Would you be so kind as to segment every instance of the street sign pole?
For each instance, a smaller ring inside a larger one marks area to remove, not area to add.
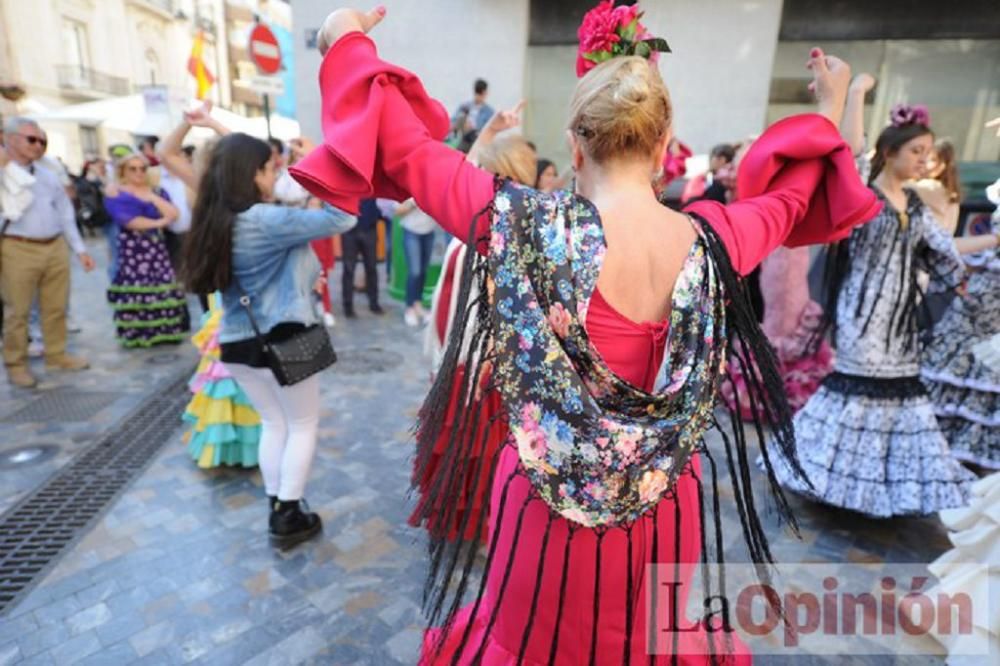
[[[266,121],[266,125],[267,137],[269,141],[272,137],[270,115],[271,115],[270,106],[270,95],[266,93],[263,96],[264,112]]]
[[[278,74],[282,67],[280,47],[277,39],[271,30],[264,24],[257,21],[251,31],[248,48],[248,52],[260,75],[269,78]],[[265,117],[268,139],[272,137],[271,129],[270,88],[277,82],[273,81],[265,81],[269,86],[262,91]],[[279,82],[277,90],[281,90]],[[284,93],[278,92],[279,96]]]

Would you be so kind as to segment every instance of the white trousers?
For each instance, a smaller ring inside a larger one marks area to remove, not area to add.
[[[259,448],[259,463],[267,494],[286,502],[302,499],[315,453],[320,410],[319,393],[319,374],[291,386],[280,386],[269,368],[257,368],[240,364],[226,364],[226,367],[248,396],[261,418],[262,430]]]

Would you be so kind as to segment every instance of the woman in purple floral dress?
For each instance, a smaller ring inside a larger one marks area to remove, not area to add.
[[[126,156],[116,166],[118,191],[105,199],[105,206],[118,229],[119,262],[108,292],[108,299],[114,311],[117,339],[126,348],[147,348],[157,344],[181,342],[188,328],[185,298],[177,283],[161,230],[177,218],[178,212],[163,192],[154,192],[150,186],[147,175],[148,164],[140,154]]]

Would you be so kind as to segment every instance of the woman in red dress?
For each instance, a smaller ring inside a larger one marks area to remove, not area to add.
[[[723,547],[714,457],[701,438],[716,423],[712,413],[731,337],[761,370],[750,388],[758,391],[764,424],[773,426],[776,444],[794,455],[790,413],[771,354],[738,282],[778,245],[812,243],[842,237],[879,207],[858,181],[850,152],[836,131],[849,77],[847,65],[816,50],[810,61],[821,113],[788,118],[765,133],[745,160],[739,189],[745,198],[736,204],[698,203],[685,215],[659,205],[652,185],[670,142],[671,105],[659,74],[641,57],[615,58],[591,69],[576,87],[569,130],[578,192],[546,195],[496,179],[441,142],[448,129],[448,115],[411,73],[381,60],[366,33],[385,16],[381,9],[367,13],[341,9],[329,16],[321,32],[324,147],[305,158],[294,174],[313,193],[349,211],[361,196],[412,197],[447,230],[469,243],[458,304],[467,313],[472,283],[479,282],[478,317],[460,320],[421,416],[417,446],[432,446],[440,435],[460,358],[475,362],[462,384],[463,413],[474,433],[483,407],[474,388],[487,372],[500,395],[511,435],[494,460],[478,460],[494,469],[489,516],[489,548],[481,583],[470,588],[477,547],[433,538],[426,605],[431,622],[442,626],[428,633],[420,663],[487,664],[608,664],[682,661],[686,663],[747,662],[750,655],[730,631],[705,632],[705,623],[680,621],[692,631],[650,634],[680,616],[659,597],[648,565],[660,563],[688,583],[696,565],[720,564]],[[724,437],[725,453],[751,561],[765,563],[770,556],[749,485],[749,460],[741,425],[734,418],[735,438]],[[451,471],[430,491],[432,500],[458,497],[477,442],[455,435],[441,464]],[[652,628],[644,611],[648,604],[658,611]],[[472,604],[459,608],[467,592],[474,592]],[[485,301],[488,277],[496,292]],[[675,600],[685,608],[684,589]],[[714,529],[701,529],[713,517]]]

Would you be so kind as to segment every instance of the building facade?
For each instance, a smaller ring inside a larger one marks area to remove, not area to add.
[[[263,99],[246,87],[253,68],[247,56],[247,40],[254,21],[264,20],[278,32],[290,33],[291,8],[285,0],[0,0],[0,114],[43,114],[73,105],[134,96],[150,86],[164,87],[170,99],[186,105],[195,97],[195,81],[188,71],[188,61],[196,35],[203,37],[203,60],[216,80],[207,97],[217,105],[251,117],[263,114]],[[98,122],[42,122],[50,137],[50,151],[75,168],[90,154],[101,154],[109,144],[135,141],[132,133],[103,126]],[[15,88],[23,94],[5,96],[3,91]],[[294,114],[294,103],[285,111]],[[294,86],[289,94],[294,101]]]

